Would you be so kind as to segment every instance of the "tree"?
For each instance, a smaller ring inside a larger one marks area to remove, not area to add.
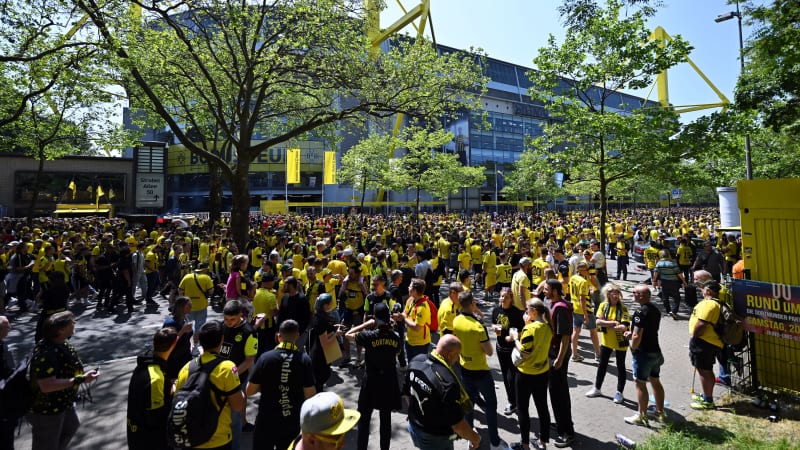
[[[589,0],[566,0],[559,9],[567,26],[565,41],[559,45],[552,35],[546,47],[540,49],[534,63],[537,69],[528,74],[534,86],[529,91],[533,98],[544,103],[553,120],[545,129],[545,135],[533,140],[533,159],[558,159],[564,166],[557,168],[569,173],[573,182],[598,182],[601,213],[600,229],[605,231],[607,190],[610,184],[639,172],[647,171],[652,174],[672,168],[688,154],[670,142],[669,137],[678,129],[677,116],[667,109],[624,104],[617,92],[621,90],[640,89],[649,86],[655,75],[685,59],[690,46],[678,36],[665,43],[649,42],[645,21],[654,12],[645,2],[628,2],[609,0],[604,8]],[[624,18],[621,14],[627,3],[645,3],[638,6],[627,6]],[[605,235],[601,234],[601,244],[605,246]]]
[[[19,105],[12,104],[12,109],[22,105],[22,110],[11,111],[0,122],[1,145],[3,150],[23,153],[37,160],[38,166],[28,210],[28,220],[32,220],[43,182],[44,162],[69,154],[93,153],[100,149],[106,150],[122,148],[129,144],[128,133],[123,132],[110,118],[115,105],[115,95],[106,90],[109,79],[107,62],[99,48],[86,42],[62,43],[69,40],[58,27],[66,24],[67,12],[61,11],[57,2],[48,10],[45,2],[35,2],[21,9],[31,14],[38,12],[38,16],[29,19],[21,16],[17,10],[12,21],[18,25],[36,23],[34,30],[21,30],[22,42],[12,53],[4,56],[9,73],[25,74],[10,89],[25,93],[21,99],[14,99]],[[42,35],[27,34],[37,32]]]
[[[533,152],[525,151],[521,155],[519,160],[515,162],[513,170],[506,174],[506,185],[503,189],[504,193],[518,200],[529,199],[534,209],[538,210],[539,199],[545,199],[555,196],[558,190],[555,181],[555,166],[552,162],[538,156]]]
[[[797,44],[800,40],[800,3],[794,0],[773,0],[770,4],[746,5],[743,14],[755,29],[751,39],[747,43],[745,53],[745,69],[738,82],[735,97],[737,107],[744,110],[755,110],[759,112],[765,124],[775,130],[783,129],[794,136],[800,135],[800,53],[797,48]]]
[[[371,134],[346,152],[341,159],[341,167],[337,173],[338,183],[343,184],[351,184],[357,187],[361,194],[361,200],[360,211],[364,212],[364,205],[365,193],[367,189],[377,189],[385,185],[386,170],[389,166],[389,156],[395,145],[390,135],[382,134]]]
[[[76,33],[80,28],[76,23],[77,19],[65,2],[58,0],[6,0],[0,3],[0,127],[7,125],[20,117],[28,107],[31,100],[42,96],[52,89],[61,78],[74,72],[77,63],[93,53],[94,43],[86,36]],[[48,70],[41,70],[36,83],[29,83],[29,69],[34,63],[45,69],[45,62]]]
[[[108,48],[119,57],[119,66],[126,72],[133,103],[158,115],[188,150],[208,160],[215,161],[230,182],[233,198],[231,226],[236,242],[243,246],[247,238],[250,200],[248,178],[250,165],[265,149],[313,136],[333,136],[335,127],[347,124],[362,124],[369,118],[383,119],[399,112],[420,119],[439,119],[461,108],[477,109],[477,96],[486,84],[470,54],[453,53],[439,56],[429,42],[400,39],[389,50],[371,59],[370,45],[361,26],[361,2],[354,0],[265,0],[246,2],[236,0],[156,1],[132,0],[143,13],[141,21],[127,13],[129,0],[72,0],[90,18]],[[190,127],[209,137],[209,128],[218,127],[224,140],[231,143],[236,159],[229,163],[212,150],[188,138],[184,128]]]
[[[434,198],[443,199],[457,192],[459,188],[480,186],[485,181],[484,168],[463,166],[458,160],[458,155],[435,150],[452,141],[452,134],[441,129],[431,130],[417,126],[411,126],[404,129],[402,135],[398,137],[396,147],[404,151],[403,155],[387,166],[385,170],[386,183],[393,191],[410,190],[415,191],[415,222],[420,210],[420,191],[428,191]]]

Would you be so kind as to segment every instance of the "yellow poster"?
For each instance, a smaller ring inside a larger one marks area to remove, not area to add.
[[[326,151],[324,155],[324,184],[336,184],[336,151]]]
[[[292,149],[287,149],[287,184],[300,184],[300,148],[294,148]]]

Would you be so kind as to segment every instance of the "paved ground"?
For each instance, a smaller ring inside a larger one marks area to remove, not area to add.
[[[166,307],[144,309],[142,305],[131,315],[124,313],[122,306],[117,314],[98,312],[91,306],[75,310],[80,314],[73,342],[87,367],[101,366],[102,377],[91,389],[94,402],[77,405],[82,425],[72,445],[76,449],[125,449],[125,416],[128,380],[135,362],[135,355],[143,350],[166,314]],[[623,405],[616,405],[611,400],[616,384],[615,364],[611,362],[603,389],[605,397],[589,398],[584,396],[594,382],[597,365],[590,357],[592,353],[587,331],[580,340],[580,352],[587,359],[581,363],[571,362],[569,366],[573,419],[578,438],[572,448],[603,449],[616,449],[615,434],[619,432],[637,441],[658,430],[629,425],[623,422],[624,417],[635,412],[635,388],[630,375],[630,354],[627,359],[628,381],[624,392],[626,400]],[[687,323],[689,311],[682,305],[680,320],[662,319],[660,339],[666,362],[662,370],[662,382],[665,386],[668,413],[672,421],[682,421],[689,412],[690,390],[692,383],[692,371],[688,357],[688,336]],[[346,406],[356,408],[358,392],[356,373],[354,368],[336,368],[328,389],[343,396]],[[36,317],[28,313],[15,320],[9,339],[11,348],[18,358],[30,350]],[[395,412],[392,416],[393,437],[392,449],[413,449],[406,427],[406,416]],[[516,418],[503,416],[499,413],[500,436],[509,443],[519,441],[519,430]],[[631,295],[632,288],[647,277],[645,272],[636,271],[631,263],[628,281],[620,282],[625,292],[624,300],[633,311],[636,307]],[[490,357],[490,366],[494,369],[500,411],[507,403],[496,357]],[[30,427],[25,423],[17,440],[18,448],[30,448]],[[378,449],[377,414],[373,414],[371,433],[376,437],[370,441],[370,449]],[[476,424],[484,436],[483,450],[488,450],[488,440],[481,412],[476,415]],[[355,431],[348,434],[346,450],[355,450]],[[257,410],[255,399],[251,399],[248,416],[253,423]],[[532,432],[538,431],[535,409],[531,404]],[[615,261],[609,261],[609,273],[616,274]],[[455,448],[467,448],[467,441],[458,441]],[[249,436],[245,434],[244,450],[250,448]],[[220,312],[210,312],[210,318],[219,317]]]

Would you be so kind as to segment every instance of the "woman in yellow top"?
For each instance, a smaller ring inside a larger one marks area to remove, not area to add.
[[[628,341],[624,337],[624,333],[630,328],[630,316],[627,308],[622,301],[622,295],[620,287],[613,283],[608,283],[601,289],[601,297],[604,301],[600,305],[597,312],[596,324],[600,329],[600,358],[595,383],[592,389],[586,393],[586,397],[596,397],[602,395],[601,388],[604,380],[611,355],[614,353],[617,367],[617,389],[612,401],[618,404],[624,402],[623,394],[626,378],[626,358],[628,346]]]
[[[510,334],[518,351],[526,355],[522,363],[517,366],[518,373],[516,379],[516,403],[521,436],[521,446],[526,450],[530,448],[529,442],[537,449],[544,449],[549,439],[551,426],[550,416],[547,402],[549,370],[550,366],[548,352],[553,334],[549,311],[541,300],[534,299],[527,302],[524,317],[526,324],[521,333],[511,329]],[[529,412],[529,402],[532,395],[539,419],[540,431],[537,440],[529,440],[531,423]]]

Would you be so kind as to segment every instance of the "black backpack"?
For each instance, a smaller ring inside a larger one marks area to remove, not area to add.
[[[217,357],[208,363],[202,364],[199,356],[190,362],[188,378],[179,390],[175,393],[168,416],[167,433],[169,443],[176,448],[192,448],[207,442],[211,439],[216,430],[221,410],[224,404],[224,398],[220,391],[213,385],[210,378],[211,372],[225,359]]]
[[[30,356],[20,362],[8,376],[0,380],[0,418],[5,419],[17,419],[24,416],[28,411],[32,403],[33,397],[33,393],[28,376],[28,371],[30,360]]]

